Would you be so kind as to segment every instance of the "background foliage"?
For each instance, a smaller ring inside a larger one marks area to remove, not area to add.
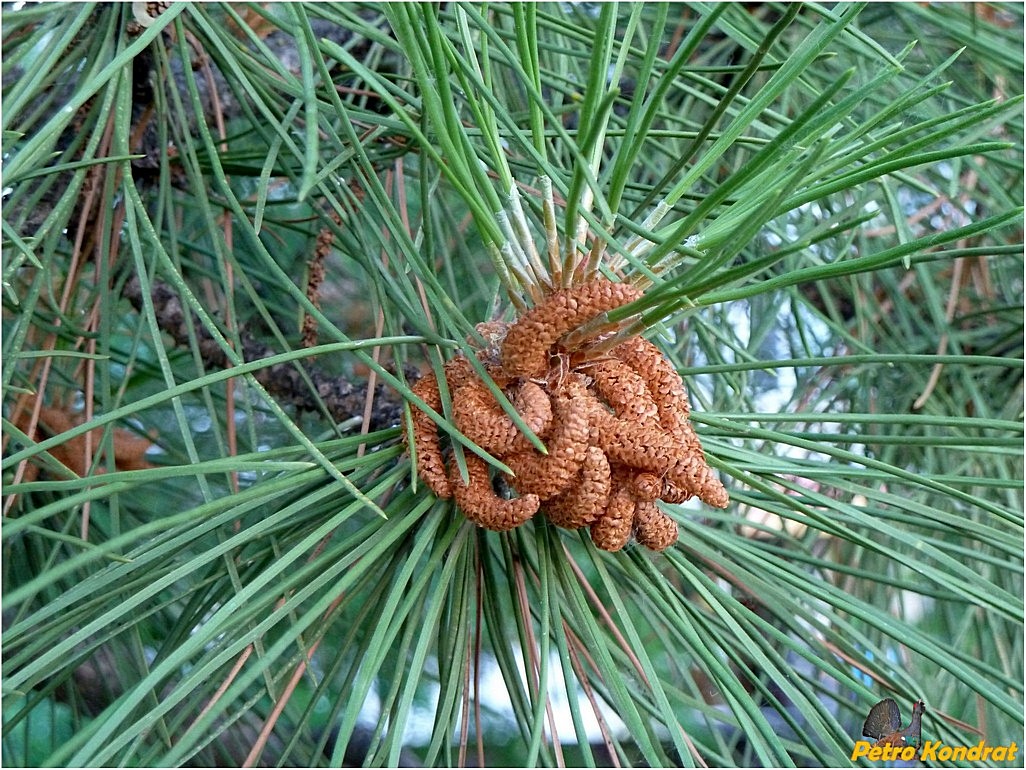
[[[926,699],[925,737],[952,743],[1023,741],[1023,512],[1022,5],[771,5],[373,5],[321,4],[175,4],[150,19],[139,4],[8,5],[3,8],[4,764],[194,764],[843,765],[874,701]],[[523,289],[500,216],[516,184],[536,238],[542,237],[541,177],[552,179],[562,237],[573,240],[579,216],[612,264],[653,280],[642,324],[686,375],[703,444],[733,496],[726,512],[674,505],[682,540],[668,552],[598,553],[586,537],[535,521],[507,535],[480,531],[418,487],[400,441],[407,372],[441,365],[480,321],[508,311]],[[42,402],[70,419],[54,436],[30,432]],[[160,448],[129,459],[132,434]],[[87,463],[75,474],[63,445]],[[377,396],[364,409],[367,374]]]

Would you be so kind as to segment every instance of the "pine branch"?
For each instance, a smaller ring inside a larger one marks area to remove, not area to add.
[[[330,375],[311,364],[293,362],[270,366],[255,373],[256,380],[278,399],[300,411],[326,411],[337,424],[357,419],[362,421],[368,394],[368,383],[355,383],[343,376]],[[154,279],[151,294],[158,325],[180,346],[188,346],[190,342],[189,324],[179,297],[169,285]],[[378,383],[374,389],[369,431],[398,425],[402,418],[403,399],[384,383]],[[213,369],[223,369],[230,365],[226,353],[194,316],[191,324],[198,339],[199,353],[206,367]],[[242,359],[248,363],[272,356],[276,351],[248,334],[242,331]],[[141,311],[143,306],[142,287],[137,277],[133,276],[126,284],[123,293],[137,311]],[[413,367],[404,367],[404,377],[411,382],[419,378],[419,372]]]

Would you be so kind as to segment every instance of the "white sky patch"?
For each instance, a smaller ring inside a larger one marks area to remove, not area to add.
[[[741,302],[731,304],[728,310],[728,321],[734,335],[743,347],[747,347],[750,342],[751,329],[750,320],[750,312],[748,303]]]
[[[479,692],[485,729],[489,731],[488,722],[496,718],[507,718],[512,709],[505,679],[493,657],[484,655],[481,660]],[[556,738],[564,745],[578,743],[578,737],[575,732],[569,698],[564,686],[564,677],[559,657],[554,652],[548,661],[547,692],[551,711],[559,732]],[[427,699],[416,701],[406,725],[403,738],[404,745],[427,745],[434,729],[440,688],[437,683],[431,682]],[[585,739],[589,742],[602,741],[600,722],[583,690],[578,687],[574,693],[585,731]],[[614,735],[625,735],[626,727],[615,712],[603,700],[598,699],[602,718]],[[526,688],[524,657],[519,647],[514,653],[522,683]],[[377,714],[380,709],[380,700],[376,695],[365,703],[364,714]],[[473,719],[473,704],[471,704],[471,737],[475,734]],[[458,739],[461,727],[458,722],[453,739]],[[545,729],[548,734],[549,723],[546,718]]]
[[[797,380],[794,367],[782,367],[775,370],[776,387],[757,394],[753,400],[756,411],[766,413],[779,413],[785,411],[785,407],[792,399],[793,394],[797,386]]]

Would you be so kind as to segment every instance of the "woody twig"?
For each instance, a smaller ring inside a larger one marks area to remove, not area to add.
[[[308,363],[292,362],[272,365],[254,372],[255,379],[281,402],[300,411],[320,411],[322,406],[337,424],[362,417],[368,394],[367,383],[355,383],[344,377],[331,375]],[[159,327],[180,346],[190,345],[189,324],[181,300],[171,287],[157,279],[151,285],[151,298]],[[378,384],[373,391],[374,406],[371,412],[369,430],[376,430],[396,425],[400,422],[402,414],[402,399],[384,384]],[[211,369],[227,368],[230,364],[227,354],[215,340],[194,317],[192,323],[198,343],[199,352],[205,366]],[[273,349],[244,332],[240,334],[242,343],[241,356],[246,363],[260,360],[276,354]],[[123,294],[135,308],[141,311],[143,304],[141,283],[134,275],[126,284]],[[420,374],[413,369],[403,372],[407,380],[416,380]]]

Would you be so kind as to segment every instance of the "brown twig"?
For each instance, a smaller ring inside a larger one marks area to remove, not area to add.
[[[291,362],[272,365],[259,370],[254,375],[255,379],[282,403],[301,411],[320,411],[323,407],[336,423],[362,418],[368,388],[366,383],[354,383],[344,377],[330,375],[308,363]],[[180,298],[169,285],[154,279],[150,291],[158,326],[180,346],[190,345],[189,323]],[[384,384],[378,384],[374,389],[375,407],[371,416],[369,428],[375,430],[397,425],[401,422],[403,402],[399,395]],[[209,369],[225,369],[232,364],[218,342],[193,318],[199,355]],[[242,361],[249,363],[266,358],[278,352],[244,332],[240,332]],[[141,311],[143,307],[142,287],[138,277],[134,276],[125,284],[124,295],[135,308]],[[403,372],[406,380],[416,380],[420,376],[414,369]]]

